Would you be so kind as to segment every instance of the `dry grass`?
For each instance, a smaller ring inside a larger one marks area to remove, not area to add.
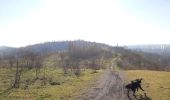
[[[170,100],[170,72],[156,71],[140,70],[128,70],[130,71],[125,71],[127,79],[127,81],[133,80],[137,78],[142,78],[144,79],[142,85],[142,86],[149,97],[153,100]],[[140,93],[142,93],[141,91]]]

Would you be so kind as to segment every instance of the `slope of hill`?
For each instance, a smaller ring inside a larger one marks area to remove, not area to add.
[[[155,62],[159,63],[160,67],[161,65],[165,70],[167,70],[165,69],[170,70],[170,61],[169,63],[170,59],[170,44],[165,44],[159,45],[159,44],[157,45],[140,45],[132,46],[128,46],[128,49],[130,49],[135,52],[142,53],[143,56],[149,60],[155,61]]]
[[[143,69],[158,70],[164,70],[164,66],[161,66],[159,61],[155,60],[155,55],[152,55],[148,53],[148,54],[142,52],[138,52],[125,49],[121,48],[116,48],[115,51],[117,55],[117,57],[116,62],[118,67],[125,69]],[[151,56],[146,56],[146,55],[150,55]]]
[[[3,56],[0,60],[0,66],[1,72],[0,78],[2,81],[0,84],[3,88],[0,88],[0,95],[3,99],[7,97],[12,98],[16,97],[16,99],[25,98],[31,99],[33,98],[44,99],[48,98],[69,99],[74,95],[80,95],[78,94],[72,94],[74,90],[79,92],[80,89],[84,89],[84,84],[88,85],[96,76],[101,73],[97,73],[98,69],[103,69],[108,68],[118,67],[121,69],[139,69],[162,70],[167,70],[163,63],[162,64],[161,56],[159,55],[126,49],[122,47],[114,47],[104,44],[92,42],[82,41],[64,41],[62,42],[50,42],[39,44],[26,46],[26,47],[7,49],[2,49]],[[109,87],[113,87],[117,86],[117,82],[121,82],[121,78],[117,77],[119,75],[111,72],[105,73],[106,77],[102,79],[103,81],[103,89],[99,92],[95,92],[103,95],[98,98],[103,97],[108,100],[108,98],[112,99],[114,97],[120,96],[119,93],[116,95],[116,93],[112,95],[112,92],[106,91]],[[16,79],[21,79],[15,84],[19,84],[17,88],[8,91],[4,93],[5,89],[9,88],[12,84],[16,82]],[[114,92],[119,90],[123,85],[116,87],[120,88],[116,90],[110,90]],[[17,55],[22,55],[16,59]],[[9,58],[9,55],[14,56]],[[22,78],[15,78],[20,76]],[[105,81],[105,79],[109,80],[111,81]],[[57,52],[61,50],[63,52]],[[36,55],[40,53],[42,55]],[[21,74],[15,74],[19,72]],[[114,81],[115,78],[118,81]],[[51,86],[54,84],[55,82],[55,86]]]
[[[9,56],[12,55],[14,59],[17,55],[21,55],[21,51],[25,50],[26,51],[32,52],[36,54],[45,55],[52,53],[50,54],[60,51],[64,51],[69,49],[70,44],[74,43],[76,45],[80,47],[86,48],[89,46],[95,46],[108,52],[107,55],[108,56],[116,55],[112,57],[116,57],[118,58],[117,63],[119,66],[125,69],[144,69],[163,70],[170,70],[170,65],[169,60],[170,56],[167,56],[167,57],[156,54],[149,53],[140,51],[136,51],[135,47],[133,47],[133,49],[134,50],[129,50],[122,47],[115,47],[100,43],[84,41],[82,40],[79,40],[75,41],[67,41],[53,42],[49,42],[32,45],[27,46],[19,48],[2,47],[2,49],[0,49],[0,58],[5,57],[8,59]],[[156,50],[159,51],[159,50],[160,49]],[[132,48],[132,47],[128,47],[131,48]],[[84,53],[86,52],[81,52]],[[105,54],[106,56],[106,53]]]

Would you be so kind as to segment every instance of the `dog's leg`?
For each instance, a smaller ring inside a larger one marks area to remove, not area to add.
[[[144,90],[144,88],[143,90],[140,84],[139,87],[143,92]]]
[[[129,98],[129,88],[127,91],[127,95]]]
[[[136,89],[138,93],[138,86]]]
[[[134,89],[133,92],[133,96],[136,97],[135,93],[136,91],[136,89]]]

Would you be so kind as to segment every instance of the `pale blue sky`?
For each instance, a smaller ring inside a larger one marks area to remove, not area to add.
[[[104,43],[112,45],[116,45],[118,43],[121,45],[144,44],[170,44],[170,0],[0,0],[0,46],[3,45],[17,47],[43,42],[50,41],[73,40],[80,39]]]

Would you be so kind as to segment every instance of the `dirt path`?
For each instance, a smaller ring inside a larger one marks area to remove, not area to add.
[[[122,72],[114,71],[109,70],[111,69],[107,69],[104,73],[97,81],[97,83],[84,94],[83,95],[82,99],[80,100],[129,100],[126,95],[124,91],[124,80],[123,76],[124,76]]]

